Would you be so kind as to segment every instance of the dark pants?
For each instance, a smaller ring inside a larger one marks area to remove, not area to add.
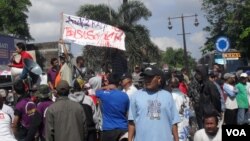
[[[90,131],[92,132],[88,132],[87,141],[97,141],[97,132],[95,131]]]
[[[198,126],[199,129],[202,129],[203,127],[203,120],[202,119],[203,113],[202,109],[200,105],[194,105],[194,109],[195,113]]]
[[[234,110],[228,109],[226,109],[224,116],[224,123],[227,125],[237,125],[237,109],[232,109]]]
[[[119,141],[119,138],[124,135],[127,131],[128,130],[115,129],[113,130],[107,130],[102,132],[101,137],[101,141]]]

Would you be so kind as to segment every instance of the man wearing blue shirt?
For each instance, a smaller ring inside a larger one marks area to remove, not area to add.
[[[118,141],[120,137],[121,137],[127,132],[128,128],[127,113],[129,106],[129,100],[128,95],[120,90],[116,89],[119,84],[120,78],[115,74],[110,74],[108,78],[109,85],[107,87],[113,88],[111,89],[101,90],[97,90],[96,92],[96,96],[98,97],[101,102],[101,108],[103,120],[102,133],[101,140],[104,141]]]
[[[144,76],[144,86],[145,88],[138,91],[132,96],[130,100],[129,118],[129,134],[128,141],[132,141],[134,138],[134,141],[179,141],[178,135],[177,124],[180,120],[178,112],[174,101],[172,95],[168,92],[160,88],[162,72],[154,66],[146,67],[144,71],[141,75]]]

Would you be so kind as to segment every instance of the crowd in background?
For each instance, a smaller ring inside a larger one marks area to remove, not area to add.
[[[222,136],[221,129],[221,125],[239,125],[250,124],[250,71],[243,72],[239,71],[235,73],[224,73],[221,65],[214,64],[213,69],[210,70],[204,66],[197,66],[190,75],[187,70],[183,69],[179,71],[175,70],[163,70],[154,66],[149,65],[143,68],[139,65],[134,66],[134,70],[130,73],[126,71],[119,73],[114,72],[111,70],[99,73],[89,69],[84,65],[86,60],[82,56],[78,56],[74,65],[68,58],[68,54],[64,53],[58,58],[51,58],[51,67],[48,71],[46,80],[44,84],[39,84],[32,88],[24,81],[27,71],[23,72],[20,78],[16,80],[13,86],[15,93],[18,97],[17,101],[12,107],[8,105],[8,92],[2,88],[0,92],[0,139],[6,141],[31,141],[35,140],[44,141],[123,141],[158,141],[162,140],[185,141],[221,141]],[[24,49],[20,49],[20,53],[25,54]]]

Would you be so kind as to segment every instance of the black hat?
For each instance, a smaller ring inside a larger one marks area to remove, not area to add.
[[[40,98],[48,98],[50,95],[50,90],[48,85],[44,84],[43,84],[39,86],[38,87],[37,91],[34,95]]]
[[[59,81],[59,82],[57,86],[56,87],[57,92],[58,91],[63,90],[69,90],[70,88],[70,87],[67,81],[63,80]]]
[[[121,77],[121,81],[128,78],[128,79],[132,79],[132,75],[129,73],[124,73]]]
[[[162,74],[161,70],[160,70],[154,66],[148,66],[150,67],[146,67],[144,70],[140,75],[141,76],[161,76]]]

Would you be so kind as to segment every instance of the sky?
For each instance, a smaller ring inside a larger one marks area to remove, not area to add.
[[[183,14],[184,16],[188,16],[196,14],[198,15],[199,26],[197,27],[194,26],[194,17],[184,18],[185,28],[186,33],[191,33],[186,35],[186,45],[187,49],[195,59],[199,59],[201,55],[200,49],[204,44],[209,33],[204,32],[203,29],[207,24],[203,11],[201,11],[201,6],[202,0],[140,0],[145,4],[148,9],[152,12],[152,16],[146,21],[142,19],[139,23],[146,26],[149,30],[151,39],[160,49],[164,51],[168,47],[179,48],[183,48],[183,36],[178,34],[182,34],[181,18],[179,18],[170,20],[173,26],[172,30],[168,30],[168,17],[179,17]],[[105,4],[110,5],[113,9],[117,9],[119,5],[121,5],[123,0],[57,0],[30,0],[33,6],[29,7],[28,18],[28,23],[30,28],[30,32],[32,36],[35,40],[32,42],[36,43],[58,41],[60,37],[60,13],[64,12],[66,14],[76,15],[76,13],[79,9],[81,5],[88,4]],[[72,46],[72,48],[78,49],[78,46]]]

